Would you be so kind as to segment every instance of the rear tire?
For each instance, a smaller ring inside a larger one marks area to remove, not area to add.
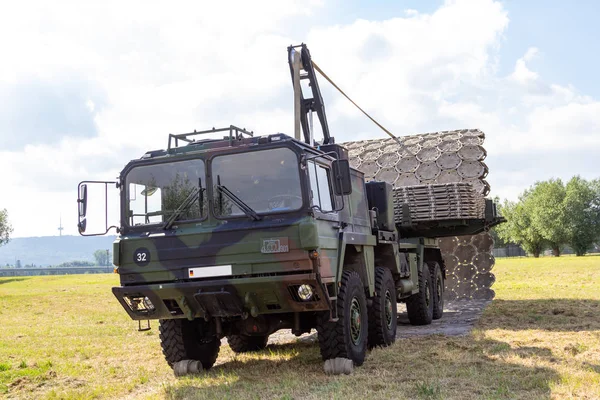
[[[329,359],[340,358],[351,359],[356,366],[363,365],[368,345],[368,319],[366,299],[363,283],[358,273],[351,271],[345,271],[342,276],[341,284],[338,295],[337,306],[338,320],[335,322],[329,321],[330,311],[319,313],[317,320],[317,330],[322,359],[325,361]]]
[[[432,280],[433,296],[433,309],[432,318],[435,320],[442,318],[444,305],[444,281],[442,271],[439,263],[434,261],[435,262],[429,262],[428,265]]]
[[[171,367],[180,360],[196,360],[200,361],[204,369],[208,369],[212,367],[216,361],[220,348],[220,341],[211,331],[209,323],[202,320],[171,319],[167,320],[160,320],[159,328],[161,345],[163,353],[167,362]]]
[[[369,347],[372,348],[377,346],[386,347],[394,343],[396,338],[397,324],[397,313],[396,290],[395,285],[391,271],[387,268],[377,267],[375,273],[375,296],[369,309]]]
[[[236,353],[242,353],[258,351],[262,350],[266,347],[268,340],[268,335],[255,336],[241,335],[229,335],[227,337],[228,343],[231,349]]]
[[[422,269],[418,271],[419,293],[411,295],[406,301],[407,312],[409,320],[412,325],[427,325],[432,322],[433,312],[433,304],[432,281],[428,266],[424,264]]]

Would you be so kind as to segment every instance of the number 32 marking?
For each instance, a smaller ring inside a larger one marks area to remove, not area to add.
[[[135,250],[133,256],[133,260],[136,265],[141,266],[145,266],[149,264],[151,260],[150,253],[149,249],[143,247]]]

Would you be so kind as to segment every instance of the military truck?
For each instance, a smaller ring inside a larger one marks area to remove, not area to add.
[[[79,230],[82,235],[98,234],[86,232],[89,185],[115,185],[120,194],[120,221],[112,257],[122,284],[111,290],[133,321],[159,320],[160,340],[165,359],[172,366],[183,359],[199,360],[203,369],[210,369],[216,361],[223,336],[233,351],[239,353],[264,349],[271,334],[284,328],[299,336],[316,328],[322,359],[348,358],[357,366],[363,364],[368,348],[393,344],[397,334],[397,302],[405,302],[410,323],[424,325],[443,316],[444,262],[435,237],[425,237],[407,221],[396,221],[392,186],[385,182],[365,182],[364,173],[349,166],[347,150],[330,137],[322,99],[307,47],[289,47],[288,52],[298,108],[296,138],[280,133],[258,136],[248,130],[234,126],[220,129],[169,135],[167,148],[149,152],[125,165],[116,182],[81,182],[78,188]],[[315,142],[311,113],[317,113],[324,139]],[[312,98],[299,91],[298,79],[309,79]],[[481,230],[494,221],[479,221],[472,230]],[[305,140],[298,138],[301,129]]]

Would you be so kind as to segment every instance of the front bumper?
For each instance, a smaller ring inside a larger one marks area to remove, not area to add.
[[[329,309],[327,294],[314,273],[303,274],[283,275],[275,276],[195,281],[116,287],[112,288],[113,293],[133,320],[187,318],[226,317],[294,312],[321,311]],[[303,301],[297,296],[297,287],[303,284],[311,285],[314,293],[311,299]]]

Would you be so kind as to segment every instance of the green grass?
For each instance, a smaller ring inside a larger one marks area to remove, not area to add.
[[[496,275],[496,300],[488,307],[472,333],[464,337],[435,336],[398,340],[393,347],[371,351],[364,365],[349,376],[324,376],[317,344],[295,343],[272,346],[261,352],[248,355],[235,355],[224,345],[216,366],[205,375],[176,379],[162,357],[155,322],[151,331],[141,333],[120,307],[109,289],[119,281],[117,275],[49,276],[25,278],[0,278],[0,397],[61,399],[116,398],[220,399],[224,398],[321,399],[408,398],[427,399],[600,398],[600,256],[529,259],[500,259],[493,271]]]

